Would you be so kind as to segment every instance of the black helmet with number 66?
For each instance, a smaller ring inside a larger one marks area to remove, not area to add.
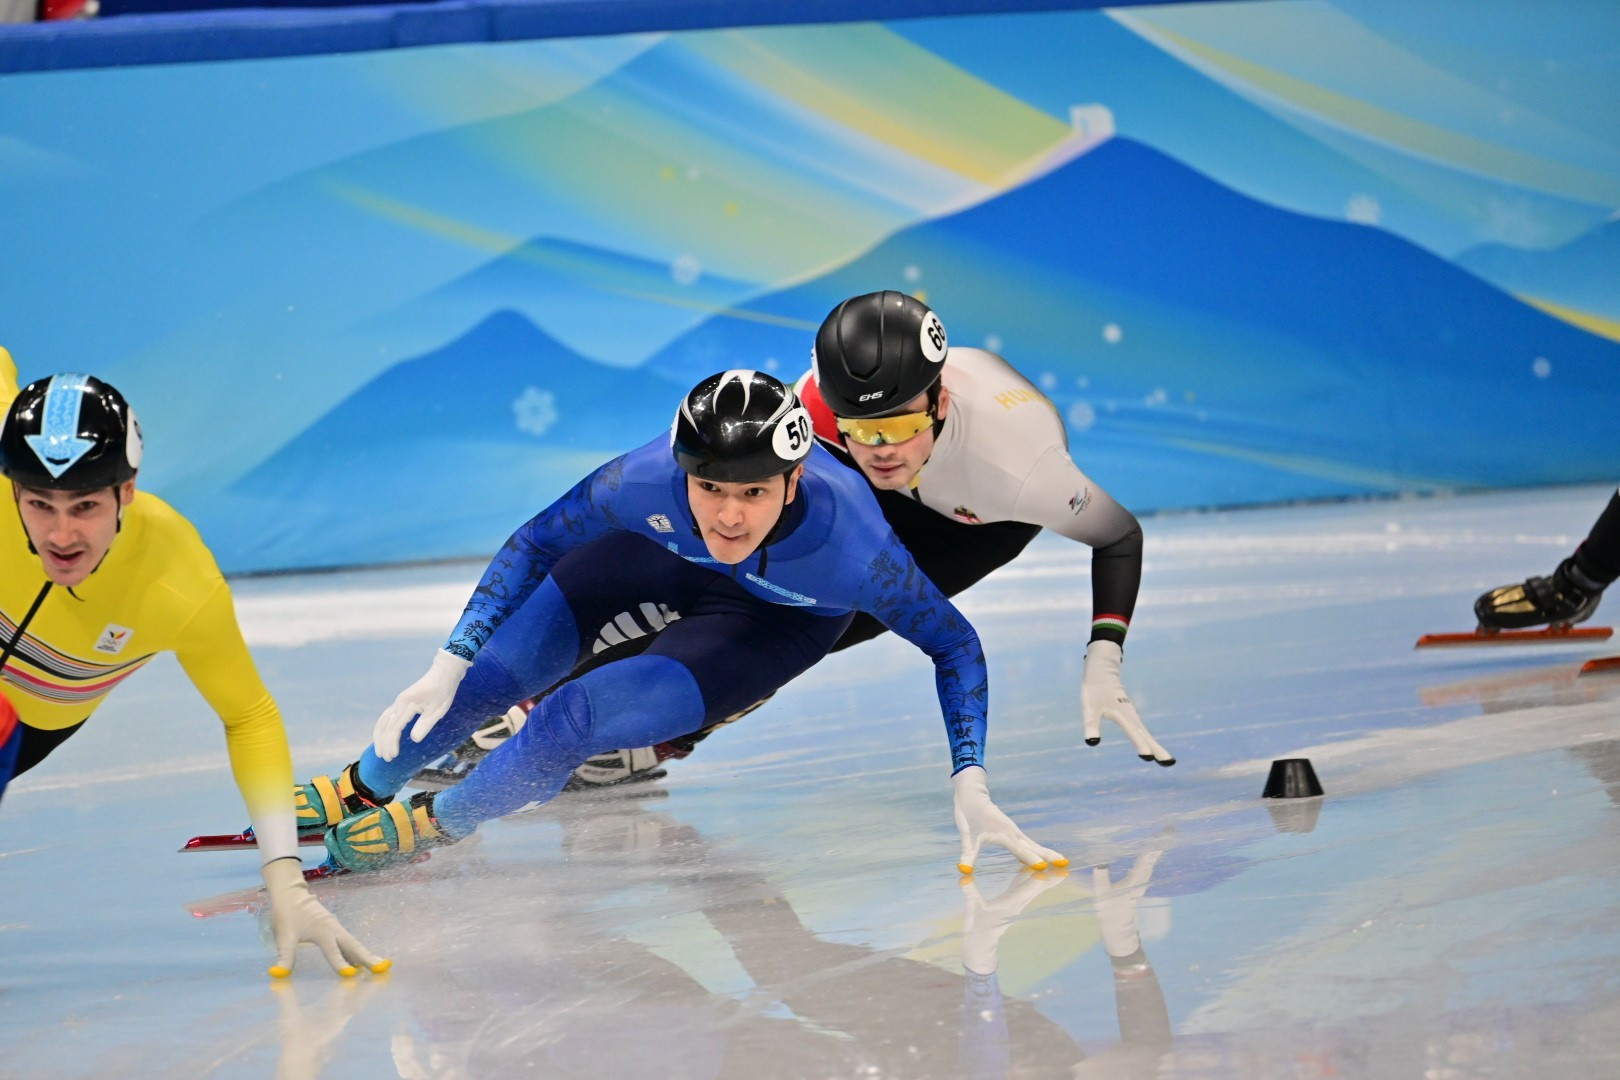
[[[742,368],[712,375],[697,384],[686,396],[676,414],[671,433],[671,449],[680,468],[692,477],[718,482],[749,483],[791,471],[809,455],[813,443],[809,415],[793,391],[773,376]]]
[[[143,448],[141,431],[132,409],[117,389],[95,377],[78,373],[62,373],[32,382],[21,390],[5,415],[0,436],[0,462],[7,477],[24,486],[39,490],[88,491],[114,487],[134,477],[141,463]]]
[[[817,387],[831,411],[839,417],[868,418],[896,410],[939,383],[948,349],[944,327],[935,313],[920,300],[895,290],[856,296],[841,303],[826,317],[817,334],[812,359]]]

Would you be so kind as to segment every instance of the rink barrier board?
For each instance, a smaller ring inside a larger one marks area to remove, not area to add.
[[[0,74],[345,53],[439,45],[757,26],[876,21],[978,14],[1129,7],[1149,3],[1145,0],[900,0],[680,0],[451,0],[441,3],[295,8],[256,8],[125,15],[104,19],[72,20],[0,26]]]

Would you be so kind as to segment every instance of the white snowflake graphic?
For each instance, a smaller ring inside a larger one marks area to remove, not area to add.
[[[702,271],[701,263],[693,256],[689,254],[682,254],[673,260],[669,270],[671,278],[678,284],[684,286],[692,285],[701,277]]]
[[[543,436],[560,416],[553,393],[530,385],[512,404],[516,426],[521,432],[538,437]]]
[[[1375,197],[1359,192],[1348,199],[1345,208],[1345,215],[1348,221],[1374,226],[1380,222],[1382,215],[1381,205]]]
[[[1084,401],[1077,401],[1070,406],[1067,412],[1067,420],[1071,429],[1078,432],[1088,431],[1096,423],[1096,413],[1094,407]]]

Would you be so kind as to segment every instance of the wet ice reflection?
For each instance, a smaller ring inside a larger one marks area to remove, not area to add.
[[[1002,854],[959,882],[944,747],[928,663],[901,643],[880,641],[831,659],[640,794],[566,803],[489,826],[474,840],[372,881],[331,882],[321,893],[357,933],[397,962],[388,978],[340,984],[307,952],[290,986],[265,981],[251,856],[173,854],[186,835],[242,825],[213,720],[175,667],[155,661],[52,759],[9,791],[0,818],[0,1076],[34,1076],[1149,1077],[1613,1077],[1620,1063],[1620,676],[1572,677],[1592,649],[1413,652],[1417,633],[1464,629],[1479,589],[1552,566],[1609,492],[1605,488],[1150,519],[1144,598],[1126,655],[1125,678],[1151,729],[1181,760],[1172,770],[1141,763],[1112,730],[1095,750],[1080,745],[1077,694],[1089,582],[1069,545],[1041,542],[966,599],[991,661],[990,771],[998,802],[1036,839],[1071,856],[1068,874],[1028,875]],[[286,715],[300,773],[343,765],[449,624],[478,567],[240,583],[237,589],[260,664]],[[1271,759],[1310,757],[1327,795],[1288,805],[1258,798]],[[355,598],[386,599],[367,617]]]
[[[1151,1076],[1171,1041],[1168,1011],[1137,928],[1137,911],[1163,849],[1153,847],[1113,880],[1109,868],[1019,874],[986,884],[968,877],[958,882],[955,909],[919,927],[916,946],[883,948],[831,939],[808,926],[792,900],[760,873],[717,849],[692,825],[639,799],[548,812],[571,869],[560,875],[498,862],[473,849],[386,876],[392,882],[359,891],[336,884],[321,890],[346,919],[374,907],[383,888],[405,897],[413,924],[437,929],[394,950],[402,977],[329,987],[308,981],[278,990],[279,1076],[313,1075],[331,1059],[353,1016],[377,1002],[394,1012],[386,1047],[394,1072],[406,1078],[512,1075],[735,1077],[944,1076],[1073,1075]],[[1112,984],[1120,1036],[1115,1044],[1091,1053],[1032,1000],[1004,992],[998,970],[1003,943],[1014,930],[1015,982],[1021,990],[1035,968],[1049,977],[1078,962],[1098,985]],[[510,898],[532,890],[552,897],[513,911]],[[377,1056],[348,1041],[342,1055]]]

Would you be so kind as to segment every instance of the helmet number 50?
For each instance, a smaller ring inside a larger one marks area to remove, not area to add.
[[[772,439],[774,449],[778,457],[787,461],[797,461],[805,456],[808,452],[810,441],[810,422],[807,414],[801,406],[793,410],[781,419],[777,425]]]

